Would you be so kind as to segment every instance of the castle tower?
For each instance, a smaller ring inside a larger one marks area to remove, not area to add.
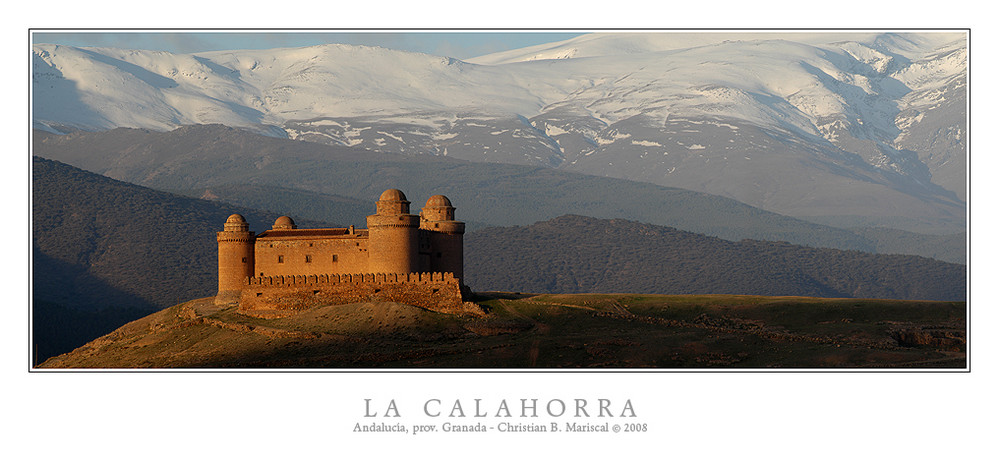
[[[249,231],[249,226],[244,217],[238,214],[234,214],[229,217],[224,225],[224,231],[217,232],[217,236],[219,259],[219,289],[215,300],[216,304],[228,304],[238,301],[246,278],[254,275],[254,249],[255,237],[254,232]]]
[[[410,273],[419,271],[418,254],[418,230],[420,217],[409,213],[409,203],[401,190],[390,189],[383,192],[376,204],[376,214],[367,217],[367,225],[369,233],[368,247],[369,271],[373,273]]]
[[[442,195],[435,195],[429,199],[420,214],[420,230],[426,233],[429,244],[428,255],[429,264],[428,271],[435,272],[452,272],[461,284],[463,280],[464,264],[463,241],[466,223],[455,220],[455,209],[449,199]]]

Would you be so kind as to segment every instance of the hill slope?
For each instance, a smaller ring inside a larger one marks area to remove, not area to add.
[[[34,333],[40,358],[71,349],[134,318],[196,296],[212,295],[217,289],[217,250],[213,235],[231,213],[240,212],[258,229],[269,228],[278,215],[169,194],[104,177],[57,162],[34,157],[32,164],[32,277],[35,314]]]
[[[395,303],[371,303],[317,306],[291,317],[269,320],[240,316],[230,308],[220,309],[209,298],[187,302],[134,321],[72,352],[47,360],[40,368],[440,368],[696,368],[965,367],[966,359],[964,303],[877,301],[804,298],[800,297],[599,295],[522,296],[496,295],[478,300],[492,312],[485,319],[450,316]]]
[[[146,308],[161,308],[178,303],[192,295],[201,296],[211,294],[217,289],[217,264],[214,234],[230,214],[240,211],[258,229],[268,229],[278,215],[165,193],[111,179],[56,162],[35,157],[33,161],[33,247],[36,255],[35,274],[36,298],[85,309],[111,305],[129,305]],[[98,279],[109,285],[107,289],[95,287],[93,280]]]
[[[710,294],[799,295],[809,296],[946,300],[966,300],[966,267],[915,256],[882,255],[798,246],[787,243],[746,240],[733,242],[669,228],[618,219],[603,220],[579,216],[564,216],[528,226],[483,229],[466,236],[466,250],[471,255],[466,262],[466,281],[479,290],[561,293],[608,292]]]

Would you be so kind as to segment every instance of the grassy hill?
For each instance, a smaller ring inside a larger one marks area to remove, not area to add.
[[[491,312],[484,318],[450,316],[395,303],[372,303],[320,306],[283,319],[260,319],[237,315],[232,308],[219,309],[208,299],[186,302],[135,321],[72,352],[49,359],[40,368],[486,368],[814,368],[925,367],[962,368],[966,365],[965,303],[743,296],[570,295],[526,295],[490,294],[477,300]]]

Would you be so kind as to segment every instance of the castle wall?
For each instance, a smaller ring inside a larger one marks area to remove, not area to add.
[[[376,215],[368,216],[367,220],[369,235],[369,271],[375,273],[410,273],[420,271],[419,257],[419,240],[418,235],[419,217],[407,214],[398,215]]]
[[[240,312],[252,315],[263,315],[275,310],[297,311],[317,306],[375,301],[386,301],[397,302],[446,313],[467,313],[462,300],[462,292],[457,279],[450,273],[369,274],[345,274],[254,277],[249,279],[244,287],[240,301]]]
[[[444,232],[436,230],[428,230],[420,229],[422,245],[420,261],[421,265],[420,270],[434,272],[450,272],[455,274],[460,283],[463,282],[464,266],[463,235],[459,233]]]
[[[305,275],[327,273],[361,273],[370,272],[369,261],[368,239],[359,234],[341,238],[328,237],[322,238],[258,238],[255,244],[255,265],[254,276]]]
[[[455,220],[455,209],[448,198],[442,195],[436,195],[428,199],[426,206],[422,208],[420,215],[421,269],[434,272],[450,272],[455,274],[461,284],[463,283],[464,269],[464,260],[463,241],[465,229],[465,223]]]

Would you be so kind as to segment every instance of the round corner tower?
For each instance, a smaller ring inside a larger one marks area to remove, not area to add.
[[[462,284],[464,276],[464,262],[463,241],[466,223],[455,220],[455,209],[449,199],[443,195],[435,195],[429,199],[420,214],[421,220],[419,228],[427,233],[430,246],[430,270],[436,272],[451,272]]]
[[[244,217],[238,214],[234,214],[229,217],[224,225],[224,231],[217,232],[219,271],[218,277],[219,287],[215,302],[217,304],[227,304],[239,301],[240,295],[247,278],[254,275],[254,253],[255,237],[254,232],[249,231],[249,226]]]
[[[409,209],[410,204],[401,190],[390,189],[383,192],[376,204],[376,214],[367,217],[367,225],[369,233],[368,271],[372,273],[410,273],[419,271],[418,254],[419,242],[418,238],[419,216],[411,215]]]

